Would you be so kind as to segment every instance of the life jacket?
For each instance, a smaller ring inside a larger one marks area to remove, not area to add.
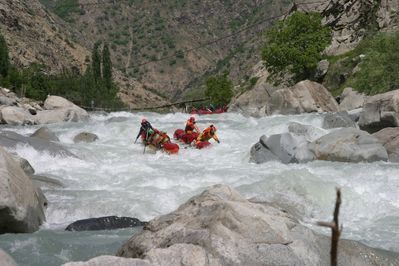
[[[154,129],[154,133],[149,136],[147,142],[148,145],[153,145],[158,148],[161,148],[164,143],[166,143],[170,142],[170,137],[164,132]]]
[[[192,122],[188,120],[186,124],[185,131],[186,134],[190,134],[194,132],[195,128],[195,124]]]
[[[209,141],[211,138],[218,139],[215,133],[213,131],[212,133],[211,127],[206,128],[199,136],[198,135],[197,142],[200,141],[200,142]]]

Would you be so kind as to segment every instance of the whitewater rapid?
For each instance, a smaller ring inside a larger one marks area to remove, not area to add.
[[[249,163],[249,150],[262,134],[268,135],[286,132],[290,121],[316,126],[324,133],[330,132],[321,128],[322,116],[317,114],[256,118],[246,117],[240,114],[228,113],[216,115],[197,116],[198,126],[202,129],[211,124],[216,126],[220,144],[214,143],[209,149],[199,150],[182,146],[178,155],[170,156],[160,152],[154,155],[143,152],[143,145],[133,143],[143,116],[155,127],[166,132],[172,137],[175,129],[182,128],[189,116],[182,113],[168,114],[142,113],[134,114],[121,112],[108,114],[92,114],[89,122],[47,125],[66,147],[79,157],[54,157],[25,146],[16,147],[16,152],[30,162],[38,174],[56,178],[65,184],[65,188],[46,187],[44,191],[49,203],[46,215],[47,220],[39,232],[32,234],[15,235],[9,234],[0,236],[0,246],[15,257],[26,254],[27,259],[18,261],[22,265],[58,264],[71,260],[81,260],[99,254],[114,254],[117,248],[132,235],[135,229],[129,229],[106,232],[71,233],[61,231],[72,221],[88,218],[113,215],[135,217],[145,221],[174,210],[192,196],[199,193],[209,186],[222,183],[232,186],[248,198],[255,197],[268,201],[275,201],[295,211],[302,223],[324,234],[329,232],[314,225],[319,220],[331,221],[335,197],[335,187],[342,187],[343,200],[339,219],[345,228],[341,237],[357,240],[369,245],[399,252],[399,164],[382,162],[370,163],[349,163],[318,161],[302,164],[284,164],[277,162],[270,162],[260,165]],[[73,144],[73,137],[84,130],[99,135],[99,140],[93,143]],[[32,134],[39,126],[25,127],[2,127],[0,130],[11,130],[21,134]],[[114,117],[126,117],[125,121],[109,121]],[[94,246],[83,252],[78,247],[90,245]],[[29,259],[30,254],[37,256],[35,260]]]

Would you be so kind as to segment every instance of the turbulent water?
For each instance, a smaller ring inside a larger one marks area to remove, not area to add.
[[[318,161],[304,164],[284,164],[277,162],[271,162],[260,165],[249,163],[249,149],[264,134],[269,135],[287,131],[288,123],[294,121],[321,127],[321,115],[277,116],[255,119],[232,113],[197,117],[198,126],[202,129],[212,123],[217,127],[220,144],[214,143],[209,149],[199,150],[182,146],[178,155],[170,156],[160,152],[156,154],[143,154],[143,145],[132,143],[138,131],[141,118],[146,117],[156,128],[167,131],[171,137],[175,129],[184,127],[188,114],[122,113],[113,113],[109,115],[92,115],[89,123],[68,123],[48,126],[57,134],[63,144],[80,158],[54,157],[25,146],[18,147],[16,151],[33,165],[37,173],[57,178],[65,184],[65,188],[44,188],[49,204],[46,215],[47,219],[41,230],[33,234],[8,234],[0,236],[0,247],[6,250],[20,265],[58,265],[70,260],[85,260],[100,254],[113,254],[134,233],[135,229],[78,233],[64,232],[66,225],[78,219],[114,215],[135,217],[145,221],[174,210],[192,196],[197,194],[210,185],[222,183],[230,185],[249,198],[255,196],[268,201],[277,201],[286,206],[292,206],[305,224],[323,233],[329,233],[313,225],[316,220],[331,220],[335,199],[335,187],[341,187],[343,195],[340,219],[344,227],[343,238],[358,240],[371,246],[399,252],[399,164],[379,162],[375,163],[345,163]],[[99,135],[99,142],[74,144],[73,137],[83,130]],[[37,127],[2,127],[25,135],[36,131]],[[108,121],[113,117],[127,117],[125,121]]]

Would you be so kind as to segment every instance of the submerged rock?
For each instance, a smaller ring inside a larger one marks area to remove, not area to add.
[[[45,219],[44,209],[47,207],[47,201],[40,189],[33,184],[31,178],[27,176],[23,170],[15,160],[0,146],[0,233],[30,233],[36,231]]]
[[[74,137],[74,143],[84,142],[89,143],[93,142],[99,139],[97,135],[92,133],[86,132],[82,132],[78,134]]]
[[[244,198],[233,189],[223,185],[216,185],[206,190],[201,194],[190,199],[173,212],[154,219],[144,227],[142,232],[135,235],[119,249],[116,255],[129,258],[139,258],[151,265],[329,265],[330,238],[315,233],[301,224],[290,214],[270,205],[250,202]],[[399,263],[398,254],[388,254],[353,241],[341,240],[339,244],[339,265],[394,265]]]
[[[47,141],[39,138],[33,137],[29,137],[23,136],[14,132],[9,131],[5,131],[0,133],[0,145],[4,147],[14,148],[18,145],[28,145],[39,151],[44,151],[48,152],[53,156],[59,155],[64,156],[77,157],[61,145],[57,143],[51,141]]]
[[[54,178],[49,177],[41,175],[32,175],[31,177],[34,182],[40,187],[46,186],[47,187],[65,187],[65,185],[60,181]]]
[[[49,129],[50,128],[45,127],[41,127],[32,134],[31,137],[34,137],[46,140],[51,141],[59,142],[59,138],[55,135],[56,134]]]
[[[109,216],[106,217],[92,218],[80,220],[76,221],[71,224],[67,226],[65,230],[70,231],[81,231],[102,230],[108,230],[131,227],[142,226],[147,223],[143,222],[136,218],[125,217]]]

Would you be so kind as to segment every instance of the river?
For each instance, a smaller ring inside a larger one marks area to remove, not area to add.
[[[199,116],[197,125],[202,129],[210,124],[215,124],[221,142],[203,150],[197,150],[190,147],[181,147],[179,154],[170,156],[160,152],[153,154],[143,153],[143,145],[133,143],[143,117],[150,121],[154,127],[166,131],[172,136],[175,129],[183,127],[189,115],[180,113],[172,114],[142,113],[135,114],[120,112],[107,115],[93,113],[89,122],[54,124],[48,126],[60,139],[63,144],[80,158],[54,157],[25,146],[17,147],[16,152],[30,162],[38,174],[57,178],[65,184],[65,188],[47,187],[43,189],[49,202],[46,214],[47,220],[38,232],[31,234],[0,234],[0,247],[7,251],[20,265],[58,265],[71,260],[85,260],[101,254],[113,254],[137,229],[127,229],[111,231],[77,232],[66,232],[62,230],[70,223],[79,219],[112,215],[136,217],[144,221],[174,210],[192,196],[198,194],[205,188],[214,184],[224,183],[233,187],[248,198],[257,197],[267,201],[277,201],[287,206],[292,206],[301,218],[302,223],[324,234],[329,234],[328,230],[315,226],[315,222],[321,220],[331,221],[335,198],[335,187],[341,187],[343,200],[341,208],[340,219],[344,227],[342,237],[359,241],[371,246],[399,252],[399,164],[382,162],[370,163],[348,163],[317,161],[304,164],[283,164],[275,161],[259,165],[248,162],[250,147],[264,134],[269,135],[288,131],[288,123],[293,121],[321,128],[322,115],[314,114],[253,118],[233,113]],[[73,137],[84,130],[99,135],[99,140],[93,143],[73,144]],[[16,127],[2,126],[0,130],[11,130],[21,134],[32,134],[39,126]],[[125,121],[108,121],[113,117],[126,117]]]

